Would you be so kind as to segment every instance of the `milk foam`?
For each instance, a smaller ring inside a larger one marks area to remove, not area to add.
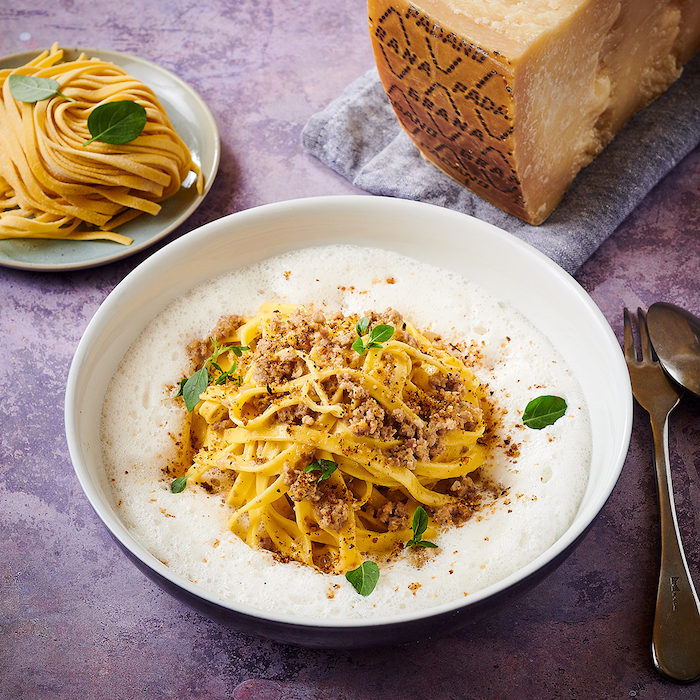
[[[460,599],[499,581],[528,564],[561,537],[573,520],[586,488],[590,463],[591,433],[587,409],[580,386],[565,363],[545,337],[514,309],[463,277],[392,252],[348,246],[331,246],[292,252],[211,280],[170,304],[136,339],[112,380],[104,401],[102,427],[104,461],[120,516],[132,535],[148,550],[175,571],[213,593],[259,609],[312,618],[360,618],[400,614]],[[225,527],[231,509],[197,487],[172,495],[161,471],[174,453],[173,437],[183,426],[182,408],[169,398],[165,387],[175,385],[188,369],[186,346],[193,338],[206,338],[222,314],[254,315],[262,302],[275,300],[352,313],[394,308],[421,330],[432,330],[450,339],[480,344],[484,362],[474,372],[490,389],[498,406],[507,411],[501,433],[518,446],[518,455],[509,455],[505,446],[495,449],[486,462],[497,482],[509,487],[509,494],[492,509],[434,539],[441,549],[418,569],[408,558],[383,567],[378,585],[369,597],[360,597],[343,576],[323,574],[297,563],[277,563],[269,553],[252,550]],[[567,400],[568,412],[551,427],[538,431],[518,426],[527,402],[541,394],[555,394]]]

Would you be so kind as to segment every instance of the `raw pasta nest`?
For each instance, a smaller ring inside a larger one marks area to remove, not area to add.
[[[132,240],[111,230],[143,213],[158,215],[161,202],[177,192],[193,171],[198,192],[203,192],[202,176],[186,145],[174,130],[165,111],[152,91],[117,65],[81,55],[74,61],[62,62],[64,52],[55,45],[22,67],[0,71],[0,238],[56,238],[76,240],[109,240],[128,245]],[[84,145],[91,137],[87,124],[90,112],[103,103],[126,100],[138,102],[146,109],[147,123],[138,138],[120,146],[97,141]],[[75,100],[71,101],[59,95],[31,103],[20,102],[11,95],[8,77],[13,73],[57,80],[60,93]]]

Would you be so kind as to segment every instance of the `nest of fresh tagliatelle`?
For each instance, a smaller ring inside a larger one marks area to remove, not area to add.
[[[195,373],[181,383],[179,393],[191,414],[192,466],[172,484],[177,494],[191,481],[213,492],[223,492],[232,512],[228,527],[251,547],[269,550],[282,561],[296,561],[330,573],[346,573],[360,567],[365,559],[389,560],[415,543],[431,549],[438,530],[465,522],[501,490],[480,469],[486,456],[492,409],[484,390],[459,351],[423,334],[394,311],[358,317],[314,312],[292,304],[264,304],[254,318],[230,317],[222,319],[209,341],[195,341],[190,347]]]
[[[116,65],[81,54],[75,61],[63,61],[63,51],[55,44],[22,67],[0,70],[0,239],[23,238],[86,240],[107,240],[128,245],[132,240],[113,229],[141,214],[157,215],[161,208],[159,203],[176,193],[191,173],[199,194],[203,191],[202,175],[188,148],[172,126],[164,109],[151,89]],[[104,142],[91,133],[87,120],[95,109],[112,102],[135,103],[145,109],[145,124],[139,134],[127,142],[117,144]],[[55,80],[58,86],[49,97],[25,101],[14,96],[10,86],[20,81],[12,75],[29,77],[42,85]]]

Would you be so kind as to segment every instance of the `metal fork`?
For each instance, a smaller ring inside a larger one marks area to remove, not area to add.
[[[649,413],[654,441],[654,459],[659,500],[661,549],[660,572],[652,635],[651,653],[654,666],[662,675],[677,682],[688,683],[700,679],[700,605],[689,572],[682,544],[675,510],[669,461],[668,436],[668,416],[678,404],[683,392],[668,379],[660,365],[653,357],[644,312],[638,308],[637,317],[641,348],[641,362],[637,357],[630,313],[624,308],[624,352],[631,379],[633,394],[640,405]]]

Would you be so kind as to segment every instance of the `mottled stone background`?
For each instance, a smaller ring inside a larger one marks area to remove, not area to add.
[[[77,273],[33,273],[0,267],[0,699],[5,700],[177,699],[450,700],[577,698],[586,700],[696,698],[700,686],[676,686],[658,677],[650,666],[649,639],[658,563],[657,510],[647,417],[636,407],[631,449],[620,482],[587,538],[561,568],[528,595],[479,624],[450,636],[399,648],[336,652],[294,648],[236,634],[188,609],[144,578],[118,550],[82,494],[69,460],[63,428],[63,394],[70,361],[85,326],[107,293],[153,249],[121,262]],[[223,148],[219,175],[204,205],[165,242],[224,214],[282,199],[357,192],[350,185],[302,151],[298,137],[305,121],[373,65],[363,0],[239,0],[120,2],[101,0],[0,0],[0,55],[61,44],[132,52],[170,69],[189,82],[207,102],[219,125]],[[681,162],[576,274],[621,337],[623,304],[635,308],[663,298],[700,313],[700,149]],[[700,514],[700,402],[689,397],[672,417],[671,450],[679,512],[692,573],[700,586],[699,518]]]

